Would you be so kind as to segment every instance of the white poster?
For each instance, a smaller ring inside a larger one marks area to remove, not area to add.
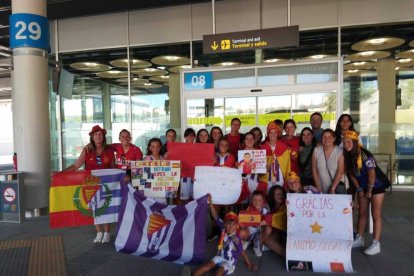
[[[338,272],[353,272],[351,260],[351,253],[353,238],[352,208],[351,203],[352,199],[350,195],[310,194],[287,194],[287,200],[288,232],[286,250],[286,266],[288,271]]]
[[[224,167],[202,166],[196,166],[195,171],[194,194],[194,198],[197,199],[209,193],[211,193],[214,204],[233,204],[237,201],[239,197],[241,192],[242,178],[240,172],[236,169]]]
[[[140,190],[144,191],[144,195],[148,197],[175,197],[180,183],[180,161],[160,160],[155,160],[151,161],[131,161],[131,170],[132,186],[136,187]]]
[[[265,174],[266,172],[266,150],[239,150],[238,153],[238,157],[239,163],[238,170],[243,174],[254,174],[256,173],[261,174]]]

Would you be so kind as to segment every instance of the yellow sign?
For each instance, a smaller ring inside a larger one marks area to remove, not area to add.
[[[226,50],[230,49],[230,40],[221,40],[221,50]]]
[[[222,121],[223,121],[221,117],[202,117],[200,118],[188,118],[187,120],[187,124],[190,125],[221,125]]]
[[[282,113],[259,114],[257,124],[256,121],[256,114],[244,114],[226,115],[224,118],[226,126],[230,126],[232,118],[239,118],[242,126],[250,126],[254,127],[258,125],[261,126],[265,126],[272,121],[278,119],[284,121],[292,118],[290,112],[286,112]],[[187,125],[221,125],[224,120],[220,117],[201,117],[199,118],[187,118]],[[293,117],[296,123],[310,123],[310,117],[313,112],[308,113],[302,113],[294,114]],[[335,113],[321,113],[324,121],[335,121]]]
[[[211,46],[212,50],[214,50],[215,51],[218,47],[218,45],[215,40]]]

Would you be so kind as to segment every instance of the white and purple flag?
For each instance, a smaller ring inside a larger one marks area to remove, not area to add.
[[[117,228],[117,236],[115,241],[116,251],[161,260],[183,264],[195,264],[204,261],[205,252],[207,196],[202,197],[187,204],[182,206],[165,205],[148,198],[136,191],[129,185],[122,186],[122,201]]]

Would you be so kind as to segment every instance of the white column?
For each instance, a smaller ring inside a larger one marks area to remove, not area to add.
[[[13,75],[13,86],[12,95],[13,117],[14,146],[18,159],[18,170],[25,173],[25,203],[26,209],[33,210],[39,210],[48,206],[48,195],[50,180],[50,134],[49,111],[48,63],[47,53],[39,49],[25,47],[13,49],[13,62],[14,66]],[[12,13],[25,13],[41,15],[46,17],[46,0],[12,0]]]

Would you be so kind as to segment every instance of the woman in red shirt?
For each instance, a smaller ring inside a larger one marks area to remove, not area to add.
[[[295,172],[295,173],[299,174],[299,165],[298,161],[300,144],[300,138],[297,136],[295,136],[296,124],[294,120],[293,119],[289,119],[284,121],[284,128],[286,135],[284,135],[281,139],[281,141],[285,143],[288,148],[290,153],[291,165],[291,171]]]
[[[75,171],[79,169],[84,163],[85,166],[85,170],[93,170],[106,169],[113,168],[115,164],[114,159],[114,153],[112,149],[106,145],[106,130],[101,128],[99,125],[95,125],[89,134],[90,138],[90,143],[92,147],[92,150],[88,150],[84,149],[78,159],[75,163],[62,171]],[[96,237],[94,240],[95,243],[108,243],[110,240],[110,224],[103,224],[104,234],[101,230],[101,225],[95,225],[97,233]]]

